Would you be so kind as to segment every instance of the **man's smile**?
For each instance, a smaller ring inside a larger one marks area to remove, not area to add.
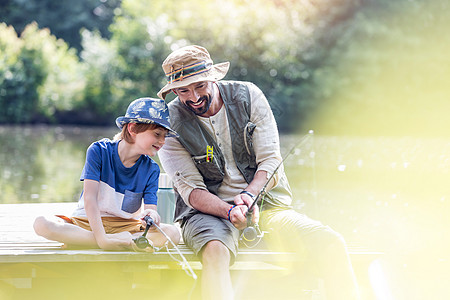
[[[191,100],[187,100],[184,104],[187,108],[197,115],[202,115],[207,112],[211,104],[212,99],[208,96],[201,96],[195,103]]]
[[[206,97],[201,97],[197,102],[189,101],[189,105],[196,107],[197,107],[201,106],[206,99]]]

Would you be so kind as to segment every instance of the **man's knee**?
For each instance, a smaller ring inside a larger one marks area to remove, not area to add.
[[[202,263],[205,264],[221,264],[225,264],[226,263],[228,265],[230,261],[230,253],[228,248],[221,242],[217,240],[215,240],[208,242],[203,248],[202,253],[201,251]]]
[[[347,247],[344,237],[339,233],[335,231],[331,231],[331,232],[329,235],[328,242],[329,247],[332,248],[345,250]]]
[[[324,228],[324,229],[316,231],[304,237],[305,246],[309,251],[311,253],[317,253],[317,254],[326,252],[334,250],[334,251],[339,250],[339,252],[346,251],[347,248],[345,240],[341,234],[329,228]]]
[[[341,257],[343,258],[347,256],[347,246],[345,240],[341,234],[333,230],[330,229],[318,234],[312,247],[312,251],[316,253],[320,256],[332,256],[336,258]]]
[[[174,244],[179,244],[179,243],[181,239],[181,235],[179,230],[176,226],[168,224],[161,223],[160,226],[160,227],[162,230],[170,239]]]

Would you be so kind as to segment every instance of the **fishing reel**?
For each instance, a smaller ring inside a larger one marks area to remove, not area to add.
[[[246,215],[247,219],[247,227],[243,229],[241,235],[239,239],[239,242],[249,248],[252,248],[259,244],[265,233],[261,231],[257,223],[253,224],[252,219],[252,214],[253,210],[249,210]]]
[[[264,232],[260,230],[258,224],[252,224],[252,225],[245,228],[242,232],[239,240],[241,244],[242,244],[249,248],[252,248],[258,245],[264,235]]]
[[[143,220],[147,222],[146,227],[144,232],[142,236],[140,236],[137,238],[133,239],[133,241],[139,249],[144,249],[148,247],[149,247],[153,248],[153,244],[146,238],[146,235],[149,229],[154,223],[153,219],[149,216],[145,216]]]

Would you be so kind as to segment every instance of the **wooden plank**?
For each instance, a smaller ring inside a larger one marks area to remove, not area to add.
[[[49,215],[62,214],[70,216],[76,207],[76,202],[71,202],[69,203],[38,203],[16,204],[0,204],[0,245],[11,243],[15,243],[19,244],[24,243],[50,243],[53,245],[62,245],[59,243],[51,242],[35,234],[33,228],[33,224],[36,217],[42,215]]]
[[[153,261],[157,262],[166,261],[172,261],[173,259],[170,255],[179,258],[178,254],[174,249],[159,252],[149,253],[126,251],[106,251],[99,249],[81,249],[73,250],[47,249],[41,249],[33,247],[28,249],[24,248],[8,249],[0,249],[0,263],[47,262],[99,262],[116,261],[120,262],[131,261]],[[240,251],[237,260],[242,262],[249,261],[273,262],[284,261],[293,261],[298,259],[294,253],[276,252],[265,250],[250,250],[246,249]],[[183,245],[180,245],[180,251],[188,261],[198,261],[198,259],[190,249]]]
[[[166,251],[151,253],[145,253],[129,251],[106,251],[99,249],[89,249],[63,250],[60,248],[62,244],[57,242],[49,241],[35,234],[32,226],[35,218],[40,215],[48,215],[61,214],[70,215],[76,206],[76,203],[34,203],[32,204],[4,204],[0,205],[0,226],[2,229],[0,232],[0,251],[1,263],[50,262],[99,262],[116,261],[120,262],[125,261],[153,261],[157,262],[173,260],[169,254],[177,257],[178,253],[173,249]],[[256,249],[243,249],[238,257],[238,261],[243,262],[253,260],[271,262],[269,261],[279,260],[283,254],[284,260],[291,260],[296,259],[294,253],[271,252],[266,250]],[[195,254],[183,244],[179,246],[179,248],[188,261],[199,261]]]
[[[0,204],[0,250],[0,263],[21,263],[44,262],[106,262],[115,261],[120,262],[141,261],[168,262],[173,260],[170,255],[179,256],[174,249],[153,253],[145,253],[129,251],[106,251],[99,249],[61,250],[61,243],[47,240],[35,234],[32,227],[35,218],[40,215],[47,215],[62,214],[70,216],[76,206],[75,202],[69,203],[42,203],[20,204]],[[298,260],[298,256],[294,253],[269,251],[265,249],[250,249],[242,248],[237,257],[238,262],[256,261],[270,263],[293,261]],[[351,260],[371,260],[382,254],[376,251],[368,251],[361,249],[355,248],[350,250]],[[199,261],[192,251],[183,244],[178,247],[188,261]]]
[[[77,203],[34,203],[32,204],[0,204],[0,299],[16,300],[29,298],[38,299],[60,299],[59,295],[67,296],[66,291],[77,291],[82,285],[84,290],[81,294],[70,294],[73,299],[86,298],[87,294],[93,299],[102,299],[106,296],[103,291],[108,291],[113,283],[117,290],[108,294],[106,298],[114,299],[142,298],[150,295],[159,299],[184,299],[186,295],[192,291],[193,279],[185,274],[181,265],[172,258],[179,258],[175,250],[148,253],[128,251],[106,251],[99,249],[61,249],[61,243],[50,241],[36,235],[32,227],[35,218],[40,215],[64,214],[70,216]],[[275,297],[289,299],[311,299],[310,292],[315,292],[317,281],[307,274],[296,274],[295,281],[286,267],[291,262],[299,259],[295,253],[269,251],[265,249],[254,248],[252,249],[241,249],[234,265],[230,268],[237,295],[242,299],[266,299]],[[358,247],[351,247],[350,252],[352,260],[364,267],[363,273],[367,273],[367,266],[382,253],[375,251],[367,251]],[[198,258],[182,243],[179,248],[196,274],[200,277],[202,267]],[[270,282],[274,288],[267,290],[261,289],[257,282]],[[199,298],[199,288],[193,293]]]

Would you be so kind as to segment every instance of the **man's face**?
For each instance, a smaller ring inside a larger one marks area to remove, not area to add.
[[[190,110],[197,115],[202,115],[206,113],[209,109],[214,96],[213,83],[208,81],[203,81],[201,82],[196,82],[184,87],[177,88],[173,90],[178,96],[179,100]]]

